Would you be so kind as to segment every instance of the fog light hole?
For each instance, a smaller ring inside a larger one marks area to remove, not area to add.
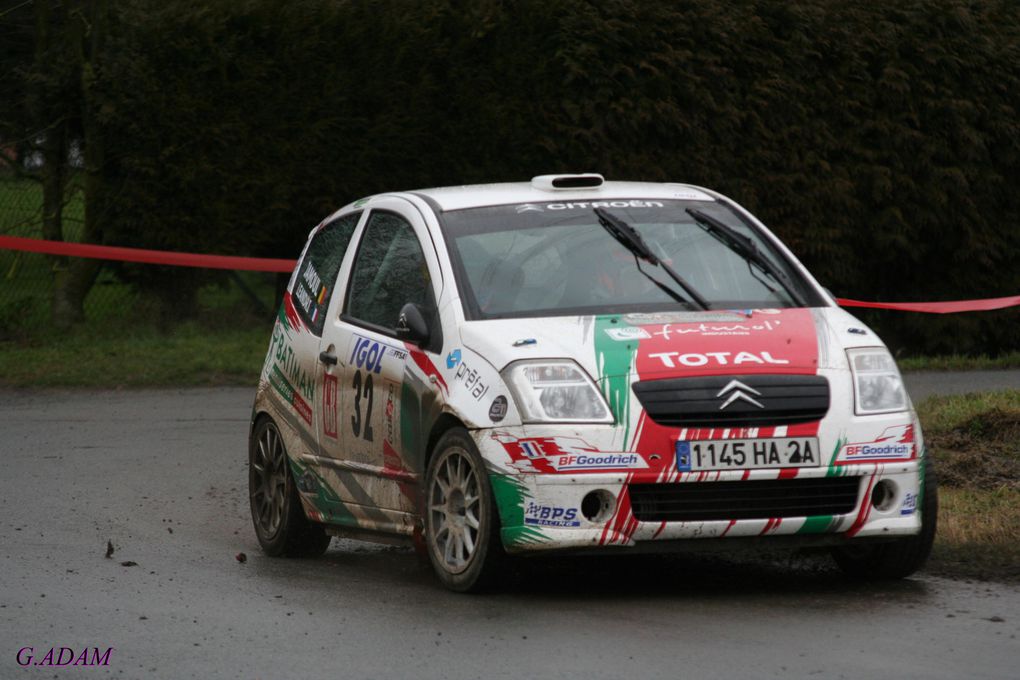
[[[882,512],[886,512],[893,509],[897,498],[897,487],[891,480],[882,480],[876,484],[872,491],[871,498],[871,503],[875,509]]]
[[[615,497],[607,490],[600,489],[587,493],[582,500],[581,505],[581,511],[583,516],[590,522],[597,523],[606,521],[611,517],[615,507]]]

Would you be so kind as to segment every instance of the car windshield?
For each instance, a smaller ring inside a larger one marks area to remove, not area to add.
[[[468,318],[474,319],[640,312],[698,308],[692,303],[680,302],[662,286],[689,300],[689,296],[660,267],[641,260],[641,272],[633,254],[601,227],[593,208],[602,208],[637,230],[654,254],[675,270],[713,309],[781,308],[799,306],[781,284],[767,276],[696,221],[686,209],[690,208],[715,218],[751,240],[758,249],[806,300],[814,297],[799,274],[759,233],[727,206],[712,200],[622,200],[533,203],[458,210],[442,213],[444,235],[453,257],[459,286]],[[658,286],[647,275],[662,283]]]

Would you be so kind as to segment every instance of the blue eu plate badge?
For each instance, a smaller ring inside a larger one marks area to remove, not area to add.
[[[676,462],[677,470],[681,472],[690,472],[692,468],[690,441],[677,441],[675,446],[676,454]]]

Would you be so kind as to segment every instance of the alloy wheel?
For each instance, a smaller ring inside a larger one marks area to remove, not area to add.
[[[430,534],[433,550],[444,568],[451,573],[462,573],[469,565],[479,543],[480,525],[480,485],[478,473],[467,453],[458,447],[447,449],[438,464],[429,491],[429,518],[432,530]]]
[[[251,464],[251,473],[252,477],[250,487],[251,500],[255,518],[259,529],[265,536],[272,537],[278,532],[282,520],[286,495],[286,455],[278,430],[272,425],[268,425],[257,441]]]

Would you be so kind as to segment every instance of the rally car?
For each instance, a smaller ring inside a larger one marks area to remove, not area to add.
[[[250,505],[257,538],[268,555],[315,555],[324,552],[333,536],[412,543],[428,556],[442,584],[457,591],[473,590],[497,583],[502,565],[514,556],[562,551],[660,551],[713,546],[779,545],[830,549],[839,567],[858,577],[899,578],[917,571],[928,557],[936,527],[937,490],[918,421],[894,361],[878,336],[843,309],[766,227],[735,202],[711,190],[685,184],[610,182],[596,174],[536,176],[529,182],[443,188],[374,195],[343,207],[312,229],[283,299],[257,390],[249,435]]]

